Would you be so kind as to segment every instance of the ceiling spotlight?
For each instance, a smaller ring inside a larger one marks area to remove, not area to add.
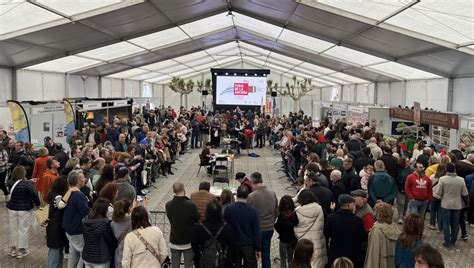
[[[254,75],[257,76],[256,72]]]
[[[263,74],[264,77],[266,77],[266,74]]]
[[[229,7],[227,15],[225,16],[230,17],[234,17],[234,14],[232,13],[232,9],[230,8]]]
[[[238,73],[234,73],[234,76],[238,75],[236,74]]]
[[[228,73],[225,73],[225,75],[228,75]]]
[[[214,74],[215,75],[217,75],[216,71]]]
[[[248,76],[247,72],[246,74],[245,72],[245,76]]]

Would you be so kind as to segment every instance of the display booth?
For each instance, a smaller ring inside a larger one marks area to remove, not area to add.
[[[141,97],[137,98],[133,98],[132,106],[134,111],[137,108],[141,110],[144,107],[146,107],[146,109],[151,110],[161,106],[161,98],[157,97]]]
[[[459,138],[459,142],[463,142],[466,146],[466,151],[470,152],[474,151],[474,118],[470,117],[462,116],[460,120]]]
[[[132,110],[133,100],[129,98],[111,99],[79,99],[64,99],[71,104],[75,117],[75,129],[81,129],[89,123],[99,124],[104,123],[112,123],[115,117],[128,119],[132,118]]]
[[[417,118],[419,118],[420,126],[427,130],[431,138],[433,144],[437,145],[438,144],[451,150],[457,148],[457,144],[459,140],[458,135],[459,137],[460,121],[459,114],[455,113],[445,113],[433,111],[421,110]],[[409,127],[416,124],[414,123],[415,115],[415,110],[400,108],[390,108],[390,115],[392,119],[392,133],[393,131],[393,122],[399,119],[405,120],[404,123]]]

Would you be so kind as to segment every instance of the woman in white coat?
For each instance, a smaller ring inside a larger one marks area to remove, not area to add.
[[[122,268],[139,267],[161,267],[167,256],[168,252],[165,239],[161,230],[155,226],[151,226],[148,216],[147,210],[142,206],[137,206],[132,211],[131,218],[133,231],[127,234],[124,241],[124,245],[122,261]]]
[[[295,237],[299,240],[303,238],[311,240],[314,245],[314,251],[313,260],[311,264],[312,268],[323,268],[327,262],[327,258],[326,241],[323,233],[325,221],[322,207],[317,203],[317,199],[311,191],[307,190],[303,190],[298,196],[298,202],[301,206],[295,209],[299,222],[298,225],[294,227]]]

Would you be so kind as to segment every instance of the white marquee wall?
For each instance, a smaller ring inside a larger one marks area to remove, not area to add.
[[[414,101],[420,101],[422,108],[427,107],[443,111],[448,110],[449,79],[429,79],[427,80],[410,80],[402,82],[371,84],[362,84],[324,87],[310,92],[300,104],[302,109],[310,110],[313,102],[322,101],[340,101],[360,103],[372,103],[390,106],[412,106]],[[143,84],[137,81],[108,78],[102,78],[102,87],[99,91],[99,79],[95,77],[86,77],[56,73],[18,70],[16,77],[17,90],[16,99],[20,101],[33,100],[39,101],[48,100],[59,100],[65,97],[138,97],[142,95],[141,88]],[[452,110],[464,114],[474,114],[474,78],[455,78],[452,83],[453,91],[453,101]],[[162,104],[179,109],[179,94],[171,91],[167,85],[152,84],[154,97],[162,98]],[[12,91],[13,83],[11,70],[5,69],[0,69],[0,103],[12,98]],[[289,97],[278,97],[277,103],[281,113],[286,113],[292,110],[293,102]],[[200,93],[194,92],[187,96],[187,107],[201,105],[202,101]],[[272,74],[268,78],[283,85],[287,82],[291,82],[290,78]],[[256,68],[256,66],[245,64],[235,64],[227,68]],[[200,80],[202,76],[198,76],[185,79]],[[207,96],[207,104],[210,105],[212,96]],[[205,74],[204,79],[208,78],[211,74]],[[377,94],[374,93],[377,87]]]

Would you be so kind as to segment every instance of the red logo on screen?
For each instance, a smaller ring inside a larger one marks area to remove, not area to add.
[[[234,83],[234,95],[248,95],[249,91],[249,88],[248,83]]]

